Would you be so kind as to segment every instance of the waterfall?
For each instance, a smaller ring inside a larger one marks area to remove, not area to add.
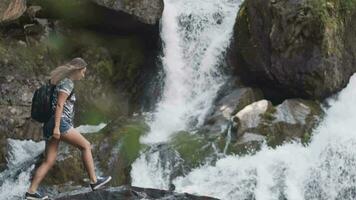
[[[226,78],[222,72],[224,54],[228,45],[229,45],[236,16],[241,0],[165,0],[165,5],[161,22],[161,36],[164,44],[162,61],[165,74],[165,80],[162,100],[158,104],[152,118],[149,122],[151,130],[147,135],[141,138],[141,143],[154,144],[167,142],[174,133],[184,129],[190,131],[203,124],[205,118],[220,87],[226,82]],[[169,181],[167,175],[171,173],[172,168],[168,166],[161,166],[162,161],[156,154],[150,155],[146,151],[133,163],[131,172],[132,184],[136,186],[164,189],[169,189]]]
[[[315,131],[311,143],[306,147],[298,143],[285,144],[275,149],[265,147],[260,151],[254,155],[247,155],[242,157],[236,156],[228,156],[219,160],[215,166],[204,166],[193,170],[186,177],[178,177],[173,181],[176,186],[176,191],[181,192],[185,192],[212,196],[223,199],[241,199],[274,200],[283,199],[298,200],[331,199],[329,200],[356,199],[356,153],[355,149],[356,145],[356,75],[353,75],[348,86],[339,95],[337,99],[330,99],[329,102],[331,106],[326,112],[326,117]]]
[[[153,143],[166,142],[174,132],[181,130],[189,130],[202,125],[217,92],[226,79],[222,73],[222,59],[226,49],[229,44],[236,15],[241,0],[165,0],[165,5],[161,22],[161,35],[163,42],[163,55],[162,60],[165,77],[164,87],[162,99],[158,104],[151,121],[149,123],[151,130],[147,135],[141,138],[141,143]]]

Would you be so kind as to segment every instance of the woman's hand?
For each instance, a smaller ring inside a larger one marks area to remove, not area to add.
[[[56,139],[60,139],[60,132],[59,128],[55,127],[53,131],[53,137]]]

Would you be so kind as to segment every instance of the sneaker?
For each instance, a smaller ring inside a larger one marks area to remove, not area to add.
[[[41,200],[48,199],[48,196],[45,196],[37,192],[33,193],[26,192],[25,196],[26,200]]]
[[[98,176],[97,178],[97,182],[93,184],[90,184],[91,188],[93,191],[99,189],[111,180],[112,178],[111,176],[103,177]]]

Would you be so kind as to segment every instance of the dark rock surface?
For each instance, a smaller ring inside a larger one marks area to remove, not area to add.
[[[349,78],[356,70],[356,25],[356,1],[343,1],[293,0],[247,0],[241,5],[234,29],[234,39],[229,54],[229,59],[243,81],[249,85],[257,86],[263,90],[268,99],[280,102],[288,98],[299,98],[322,99],[342,89],[348,82]]]
[[[82,27],[114,33],[119,35],[136,34],[142,34],[152,39],[155,38],[155,31],[158,31],[158,23],[162,15],[163,9],[163,4],[162,0],[149,1],[145,0],[125,1],[120,0],[108,2],[109,1],[95,0],[78,0],[74,1],[70,0],[54,1],[29,0],[29,5],[34,6],[40,6],[41,10],[37,12],[37,17],[42,18],[61,19],[65,21],[66,23],[76,27]],[[145,6],[149,6],[146,9]]]
[[[114,10],[126,12],[130,14],[135,16],[141,21],[148,24],[156,24],[160,19],[162,15],[164,4],[163,0],[129,0],[131,1],[123,0],[113,0],[109,1],[105,0],[91,0],[98,4]]]
[[[65,196],[55,199],[58,200],[117,200],[122,199],[129,200],[148,199],[183,200],[212,200],[217,198],[202,196],[197,196],[185,193],[181,194],[162,190],[154,189],[142,188],[130,186],[120,186],[122,187],[109,188],[92,192],[84,193]]]
[[[259,141],[261,138],[255,136],[258,135],[264,136],[268,145],[273,146],[281,145],[285,142],[292,140],[298,140],[302,142],[309,142],[313,129],[318,125],[322,118],[324,113],[319,103],[300,99],[289,99],[277,106],[273,106],[268,100],[261,100],[253,103],[247,106],[235,115],[234,119],[236,130],[235,134],[242,140],[251,141],[251,139]],[[249,134],[249,137],[242,137],[246,134]]]

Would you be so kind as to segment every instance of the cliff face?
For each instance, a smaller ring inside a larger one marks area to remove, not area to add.
[[[271,0],[246,0],[240,8],[234,29],[234,41],[231,46],[229,59],[235,68],[237,73],[245,83],[260,87],[270,99],[276,99],[280,101],[289,97],[298,97],[314,99],[322,99],[342,89],[348,82],[349,78],[356,70],[356,45],[355,41],[356,29],[355,25],[356,1],[352,0],[348,1],[288,0],[275,1]]]
[[[4,168],[6,164],[6,138],[41,140],[42,136],[41,124],[30,119],[30,109],[33,91],[46,81],[48,75],[51,70],[73,58],[78,56],[82,57],[89,63],[86,78],[75,84],[76,95],[77,99],[75,125],[84,124],[97,124],[120,116],[125,117],[140,109],[144,103],[149,106],[154,100],[150,102],[147,97],[152,96],[149,89],[157,71],[157,57],[160,51],[159,28],[158,24],[164,5],[157,3],[155,13],[145,13],[146,20],[142,20],[130,12],[116,10],[88,1],[34,1],[27,1],[27,5],[22,1],[1,1],[0,6],[0,110],[1,114],[0,119],[0,168]],[[130,10],[141,9],[135,4],[130,4]]]

